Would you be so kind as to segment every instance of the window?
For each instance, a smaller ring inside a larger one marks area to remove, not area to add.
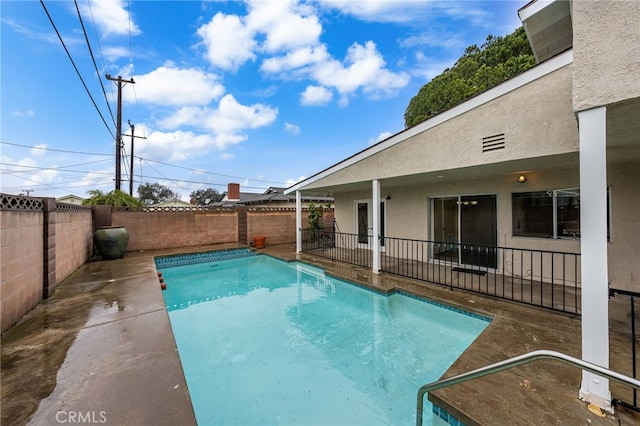
[[[513,236],[557,238],[569,238],[573,239],[580,238],[580,197],[579,188],[521,193],[512,193],[513,225]],[[609,216],[607,207],[607,235],[609,240]],[[609,206],[609,193],[607,193],[607,203]]]
[[[516,193],[512,194],[513,224],[513,236],[540,237],[553,237],[553,201],[546,191],[540,192]]]

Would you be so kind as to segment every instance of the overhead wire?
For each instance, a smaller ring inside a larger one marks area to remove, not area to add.
[[[104,55],[102,51],[100,40],[100,38],[97,32],[97,27],[93,13],[93,11],[91,5],[92,1],[91,0],[87,0],[88,7],[90,12],[92,22],[94,30],[94,32],[99,51],[100,51],[100,55],[102,62],[102,68],[106,70],[106,67],[104,59]],[[111,97],[113,100],[115,95],[114,90],[112,85],[110,85]]]
[[[93,52],[91,46],[84,24],[78,4],[76,0],[74,2],[78,16],[82,29],[89,52],[91,58],[103,93],[113,124],[116,125],[116,123],[113,112],[109,103],[104,85],[101,76],[100,72],[98,69]]]
[[[193,171],[198,173],[207,174],[223,177],[242,180],[246,180],[254,182],[270,183],[279,184],[283,184],[282,182],[270,181],[257,179],[253,179],[222,174],[211,172],[205,171],[207,170],[189,168],[170,164],[155,160],[144,159],[148,162],[152,162],[164,165],[171,167]]]
[[[284,184],[282,182],[254,179],[210,172],[202,169],[189,168],[155,160],[148,159],[134,155],[134,158],[138,158],[141,166],[143,161],[149,163],[154,163],[161,164],[166,166],[194,172],[200,174],[204,174],[223,177],[238,180],[244,180],[252,182],[271,183],[280,185]],[[108,154],[85,152],[67,150],[63,150],[18,144],[4,141],[0,141],[0,144],[32,149],[57,152],[88,155],[95,155],[113,157],[113,154]]]
[[[129,56],[130,62],[129,60],[130,79],[133,79],[133,67],[134,69],[133,63],[132,42],[131,19],[131,4],[130,0],[128,2],[128,20],[129,42]],[[135,85],[132,86],[134,97],[138,110],[140,109],[139,107]]]
[[[40,0],[40,2],[61,43],[66,53],[83,85],[87,93],[100,117],[111,136],[115,138],[115,136],[109,127],[102,113],[96,103],[84,80],[73,59],[68,49],[49,12],[43,0]]]
[[[0,141],[0,144],[8,145],[13,146],[38,150],[57,152],[85,155],[106,156],[113,157],[113,154],[94,153],[77,151],[66,150],[47,148],[36,146],[32,146],[13,143],[4,141]]]
[[[134,155],[139,161],[139,165],[140,172],[139,177],[141,182],[143,178],[162,179],[169,181],[183,182],[226,187],[226,184],[221,184],[208,182],[169,178],[153,166],[152,163],[160,164],[166,166],[194,172],[199,174],[203,174],[222,177],[237,180],[245,180],[251,182],[272,183],[282,185],[280,182],[253,179],[216,173],[203,170],[174,165],[169,163],[148,159]],[[4,141],[0,141],[0,144],[24,148],[46,151],[59,152],[71,154],[84,155],[101,156],[113,158],[115,154],[108,154],[56,149],[18,144]],[[160,177],[156,176],[142,175],[142,166],[143,162],[145,163],[160,175]],[[29,167],[35,170],[56,170],[59,168],[49,167],[24,166],[16,164],[0,163],[0,165],[9,166]],[[88,173],[102,173],[91,171],[73,171],[69,170],[69,172]],[[256,189],[262,189],[265,187],[249,186],[244,186],[245,188]],[[64,167],[74,167],[72,165]],[[109,161],[107,160],[99,160],[102,161]]]
[[[30,186],[30,190],[34,190],[38,188],[51,188],[62,191],[69,191],[68,187],[62,188],[51,184],[47,184],[23,177],[15,176],[15,177],[28,181],[33,182],[39,184],[36,186]],[[14,187],[9,187],[6,189],[11,190],[23,190],[20,188],[24,185],[20,186]],[[80,196],[79,195],[71,192],[71,194]]]

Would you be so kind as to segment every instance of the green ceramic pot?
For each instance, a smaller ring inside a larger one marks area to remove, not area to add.
[[[127,247],[129,239],[129,234],[126,228],[119,226],[104,226],[106,227],[101,227],[95,232],[93,237],[95,247],[102,258],[106,260],[118,259],[123,257]]]

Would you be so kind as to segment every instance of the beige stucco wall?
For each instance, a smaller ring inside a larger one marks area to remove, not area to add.
[[[579,111],[628,99],[640,97],[640,26],[639,22],[640,10],[640,0],[608,0],[606,1],[573,1],[574,85],[574,110]]]
[[[465,195],[493,194],[497,195],[498,233],[498,245],[517,248],[531,248],[535,245],[535,249],[575,252],[580,252],[579,240],[555,240],[546,238],[512,237],[511,202],[512,193],[518,192],[541,191],[575,187],[579,187],[579,170],[575,168],[533,173],[529,173],[527,181],[523,184],[519,183],[511,176],[487,178],[470,181],[452,181],[430,186],[416,185],[387,189],[382,181],[381,186],[381,193],[390,195],[391,199],[386,202],[386,234],[391,237],[430,240],[429,230],[428,203],[429,197],[435,197]],[[371,199],[371,190],[336,194],[336,219],[342,232],[355,233],[355,209],[354,200]]]
[[[611,200],[611,240],[609,245],[608,256],[610,287],[640,292],[640,185],[640,164],[621,164],[608,165],[608,176]]]
[[[342,170],[308,185],[308,189],[390,177],[454,169],[571,152],[578,151],[578,138],[576,122],[571,103],[572,85],[572,70],[568,65],[461,115],[425,131]],[[505,149],[482,153],[482,138],[501,133],[505,134]]]
[[[426,240],[430,239],[429,226],[430,221],[428,203],[429,197],[483,194],[495,194],[497,198],[497,221],[498,245],[505,247],[575,253],[580,253],[580,240],[521,237],[512,237],[512,193],[572,188],[579,187],[579,170],[576,163],[575,167],[529,173],[524,184],[519,183],[511,176],[487,178],[469,181],[450,181],[435,185],[412,185],[401,187],[385,187],[385,182],[381,181],[381,193],[390,195],[391,199],[386,202],[386,236],[393,237]],[[611,191],[611,241],[609,245],[609,274],[612,287],[636,291],[640,291],[640,244],[637,236],[640,232],[640,188],[637,184],[640,180],[640,167],[636,164],[610,164],[608,181]],[[354,200],[371,200],[370,190],[335,194],[335,214],[340,232],[356,233]]]

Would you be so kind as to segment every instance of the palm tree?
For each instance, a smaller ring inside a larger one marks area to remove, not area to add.
[[[134,197],[120,190],[113,190],[107,193],[104,193],[100,190],[97,189],[88,191],[90,197],[82,202],[83,205],[110,205],[116,207],[143,207],[143,203]]]

